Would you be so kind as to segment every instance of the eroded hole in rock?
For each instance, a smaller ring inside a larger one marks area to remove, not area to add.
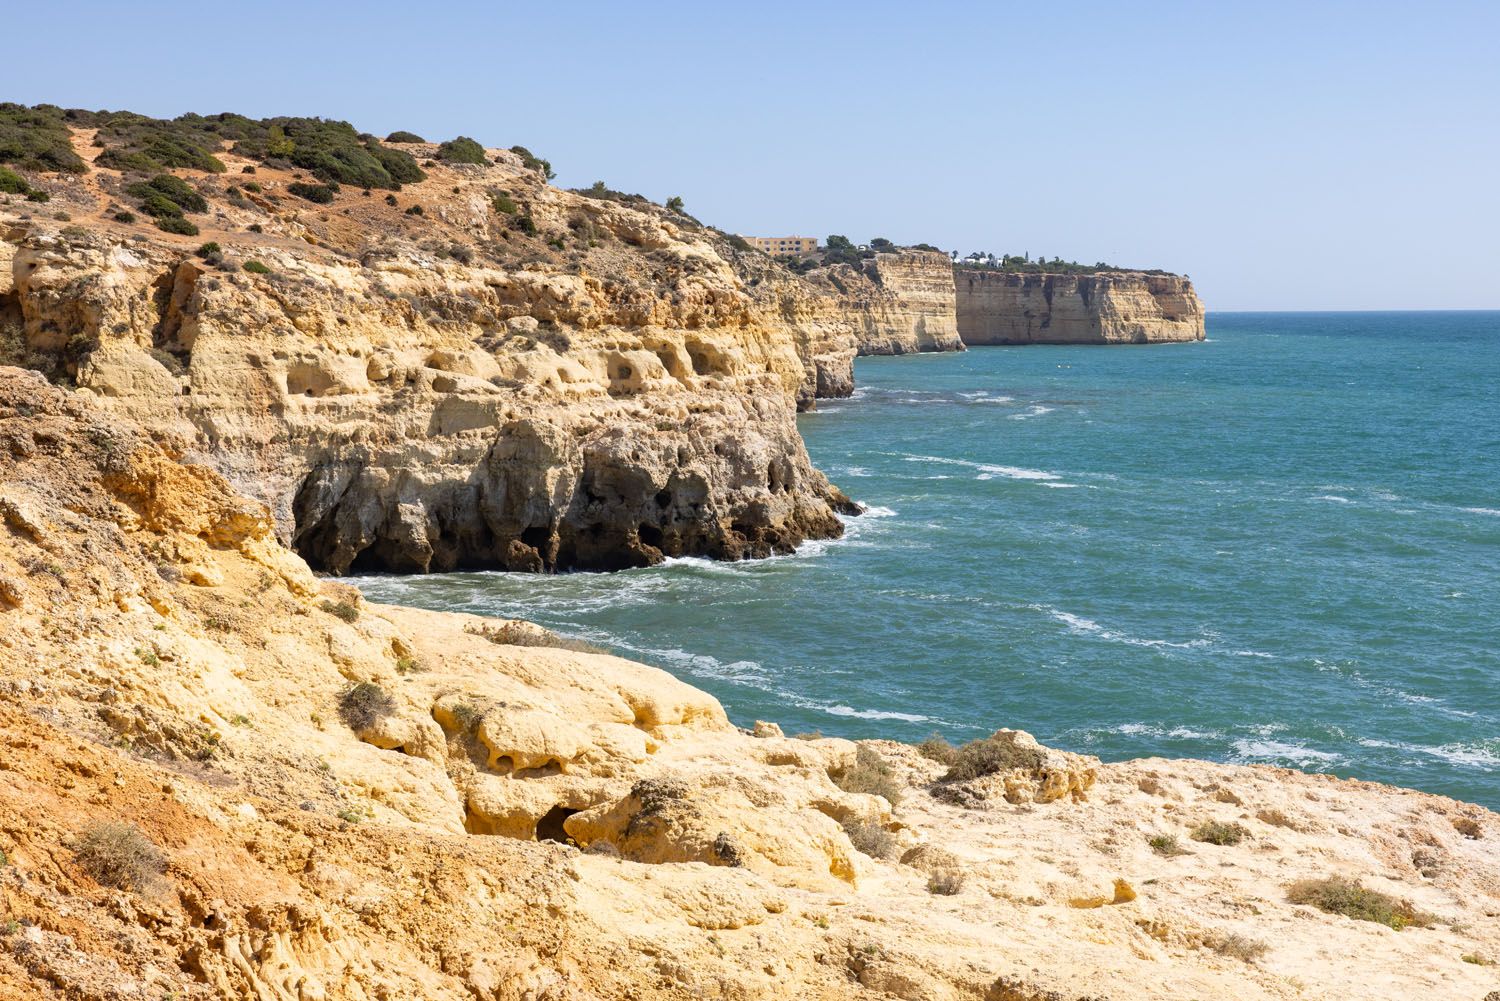
[[[655,496],[655,501],[658,506],[665,509],[671,506],[672,500],[672,494],[670,490],[661,490]]]
[[[700,351],[689,348],[688,352],[691,365],[695,374],[701,376],[709,374],[711,370],[711,366],[709,361],[707,355]]]
[[[571,841],[564,828],[565,819],[581,811],[557,805],[552,808],[542,817],[538,821],[536,827],[536,840],[541,841],[550,841],[567,844]]]
[[[655,526],[644,523],[638,526],[638,537],[643,544],[658,548],[661,546],[663,539],[663,534],[661,530]]]

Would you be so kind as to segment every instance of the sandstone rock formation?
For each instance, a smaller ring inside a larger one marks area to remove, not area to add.
[[[617,568],[689,553],[730,559],[789,551],[806,538],[837,536],[850,503],[811,466],[794,424],[795,412],[819,396],[850,393],[854,335],[831,295],[694,221],[640,199],[589,197],[552,188],[514,152],[490,151],[487,165],[429,163],[427,178],[383,199],[345,187],[330,205],[311,204],[289,193],[299,174],[221,151],[230,174],[180,172],[209,197],[199,236],[179,237],[116,216],[131,204],[121,175],[105,168],[49,180],[53,195],[44,216],[18,196],[0,196],[0,354],[90,394],[115,413],[173,433],[183,449],[271,508],[278,534],[321,569]],[[81,131],[75,143],[86,159],[98,154]]]
[[[1109,344],[1204,340],[1204,310],[1189,281],[1181,276],[1134,272],[1099,272],[1092,274],[1036,274],[960,268],[955,270],[957,325],[962,341],[968,345],[1022,344]]]
[[[831,288],[838,297],[837,307],[841,315],[854,324],[858,350],[860,355],[889,355],[922,352],[963,350],[956,319],[953,268],[948,256],[938,252],[907,250],[877,254],[861,268],[841,264],[812,272],[810,278]]]
[[[1500,949],[1500,817],[1442,797],[1272,768],[1156,760],[1108,764],[1043,748],[1017,730],[996,733],[989,767],[952,779],[947,766],[894,742],[788,739],[771,723],[740,731],[715,700],[652,668],[570,646],[531,625],[366,604],[351,587],[318,578],[276,539],[269,511],[205,466],[183,463],[173,440],[142,432],[105,399],[57,388],[35,373],[0,367],[0,999],[363,1001],[373,998],[507,1001],[722,998],[903,999],[1483,999]],[[1288,901],[1292,883],[1333,874],[1409,901],[1432,921],[1400,931]],[[885,762],[881,795],[851,780],[860,748]],[[1237,845],[1191,840],[1205,820],[1244,827]]]

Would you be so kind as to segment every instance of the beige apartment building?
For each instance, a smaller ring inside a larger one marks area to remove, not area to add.
[[[755,248],[773,255],[790,254],[805,254],[815,252],[818,247],[817,237],[790,236],[774,238],[743,236],[743,238]]]

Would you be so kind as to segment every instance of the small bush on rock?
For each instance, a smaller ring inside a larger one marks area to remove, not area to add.
[[[958,749],[938,733],[934,733],[917,746],[917,750],[922,756],[947,766],[952,766],[958,758]]]
[[[1044,760],[1043,752],[1033,747],[1019,747],[1008,741],[993,736],[972,741],[959,748],[954,761],[940,781],[947,782],[964,781],[1015,769],[1039,769]]]
[[[360,682],[344,693],[339,702],[339,715],[341,720],[354,731],[358,732],[369,728],[395,711],[395,703],[392,697],[379,686],[371,682]]]
[[[421,143],[425,142],[424,138],[412,132],[399,130],[390,134],[386,137],[385,142],[392,143]]]
[[[119,889],[138,890],[145,888],[166,870],[166,861],[155,845],[133,824],[114,822],[102,822],[87,829],[79,838],[75,852],[75,860],[98,884]]]
[[[1210,945],[1217,953],[1252,964],[1255,960],[1269,951],[1269,946],[1264,942],[1236,933],[1221,936],[1211,941]]]
[[[1194,840],[1220,846],[1229,846],[1236,845],[1250,836],[1251,832],[1241,824],[1216,821],[1207,821],[1192,830],[1191,835]]]
[[[290,194],[318,204],[328,204],[333,202],[337,189],[334,184],[310,184],[303,182],[294,182],[288,185],[287,190]]]
[[[246,261],[243,265],[243,269],[247,272],[255,274],[264,275],[271,273],[271,269],[260,261],[254,259]],[[324,611],[331,611],[331,609],[325,607]],[[331,603],[325,603],[325,605],[331,605]]]
[[[866,745],[860,744],[856,749],[855,761],[835,778],[835,783],[846,792],[878,795],[884,797],[893,807],[899,805],[902,795],[902,789],[891,768],[878,752]]]
[[[1288,889],[1288,899],[1291,903],[1311,905],[1327,913],[1339,914],[1353,919],[1380,923],[1397,930],[1410,926],[1425,927],[1432,923],[1432,917],[1416,910],[1411,903],[1365,887],[1356,881],[1337,876],[1320,879],[1300,880]]]
[[[955,895],[962,891],[965,881],[965,877],[962,871],[955,869],[942,869],[931,874],[927,887],[929,892],[936,895]]]
[[[450,163],[460,163],[482,165],[487,162],[483,146],[471,138],[461,136],[438,145],[436,153],[437,159]]]
[[[1148,838],[1148,843],[1155,853],[1166,857],[1188,855],[1192,853],[1180,846],[1176,836],[1163,834]]]
[[[195,224],[180,216],[164,216],[156,219],[155,223],[158,229],[171,233],[180,235],[195,236],[199,234],[199,229]]]
[[[884,859],[892,859],[897,855],[898,845],[896,837],[877,821],[851,817],[842,822],[842,826],[852,845],[860,852],[873,858]]]
[[[322,610],[334,616],[347,623],[351,623],[359,619],[359,609],[353,604],[347,601],[334,602],[330,601],[324,601],[321,606]],[[247,262],[245,266],[246,270],[253,270],[250,265],[257,262]]]

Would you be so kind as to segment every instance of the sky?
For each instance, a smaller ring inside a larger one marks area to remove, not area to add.
[[[339,117],[377,135],[404,128],[434,141],[467,134],[490,146],[524,145],[551,160],[564,187],[599,181],[661,201],[678,194],[697,218],[749,235],[882,236],[903,243],[1162,268],[1190,274],[1210,310],[1500,308],[1500,3],[1157,3],[861,2],[649,3],[92,3],[7,3],[0,99],[171,116],[186,112]]]

